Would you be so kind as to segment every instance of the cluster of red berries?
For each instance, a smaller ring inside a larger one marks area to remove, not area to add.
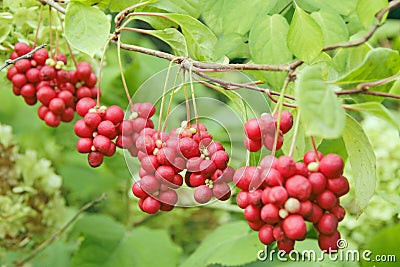
[[[84,118],[75,122],[74,129],[75,134],[80,137],[77,143],[77,150],[81,153],[88,153],[88,161],[91,167],[97,167],[101,165],[105,156],[113,156],[116,150],[116,145],[113,140],[121,133],[121,127],[124,116],[123,110],[118,106],[112,106],[108,107],[102,106],[96,106],[96,102],[91,98],[87,97],[79,100],[76,106],[76,112]]]
[[[118,147],[123,148],[128,150],[133,157],[137,157],[139,151],[136,146],[136,142],[141,132],[145,128],[154,128],[154,124],[151,118],[156,111],[154,105],[150,103],[145,102],[143,103],[137,103],[133,104],[131,113],[128,119],[123,121],[120,128],[121,128],[120,134],[117,136],[116,143]]]
[[[138,158],[141,164],[139,172],[140,179],[133,185],[132,190],[133,194],[139,198],[139,207],[144,211],[151,214],[156,213],[158,210],[167,211],[171,210],[178,201],[178,196],[175,190],[181,187],[184,180],[187,186],[196,188],[194,194],[194,199],[200,203],[205,203],[211,200],[212,196],[220,200],[227,200],[231,194],[228,184],[232,179],[234,173],[234,169],[227,165],[229,157],[224,148],[219,142],[214,142],[211,135],[203,124],[199,123],[192,126],[184,121],[181,128],[171,130],[169,133],[165,132],[158,132],[151,128],[144,128],[139,135],[135,144],[138,151]],[[186,170],[184,179],[181,173]]]
[[[15,95],[21,95],[28,105],[35,105],[38,100],[41,104],[38,110],[38,116],[48,125],[52,127],[57,127],[61,121],[66,122],[72,121],[74,117],[75,107],[78,100],[87,97],[94,98],[98,95],[98,90],[95,86],[97,81],[96,75],[92,72],[90,64],[86,62],[79,63],[76,70],[65,70],[64,68],[67,64],[67,59],[65,55],[61,54],[56,55],[54,59],[49,57],[49,52],[43,48],[34,52],[31,59],[21,59],[15,62],[13,66],[8,69],[7,78],[13,83],[13,91]],[[27,54],[33,50],[27,43],[15,43],[14,50],[10,57],[12,60]]]
[[[263,113],[260,118],[253,118],[247,121],[244,126],[244,131],[246,135],[244,142],[245,147],[251,152],[256,152],[260,150],[263,144],[268,150],[273,150],[275,139],[277,126],[277,122],[278,112],[273,117],[271,114]],[[283,135],[291,129],[293,125],[293,117],[291,113],[286,110],[282,110],[277,141],[276,150],[278,150],[282,147],[284,139]]]
[[[318,234],[318,242],[321,249],[330,252],[338,249],[337,241],[341,238],[337,229],[338,223],[345,217],[345,210],[340,205],[339,198],[349,192],[349,182],[342,174],[344,165],[342,158],[334,153],[324,156],[319,152],[309,151],[304,156],[304,162],[294,162],[290,156],[282,156],[278,158],[271,156],[264,157],[258,166],[248,166],[240,168],[234,174],[233,181],[241,190],[237,196],[237,205],[244,209],[244,216],[252,229],[258,231],[258,235],[261,242],[267,246],[276,240],[279,249],[288,252],[294,249],[295,240],[304,240],[307,232],[306,221],[313,223],[314,227]]]

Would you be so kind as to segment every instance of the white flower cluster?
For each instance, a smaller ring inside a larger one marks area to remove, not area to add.
[[[355,198],[354,189],[350,191],[349,195],[344,198],[344,205],[348,213],[341,225],[341,230],[348,239],[352,240],[356,245],[361,246],[368,242],[367,238],[379,230],[387,226],[393,225],[399,219],[400,205],[400,142],[399,131],[386,121],[373,116],[366,116],[362,123],[364,129],[369,138],[376,155],[377,163],[377,181],[374,195],[364,212],[358,219],[354,214],[350,213],[355,206]],[[351,177],[351,171],[347,171],[346,176]]]
[[[48,232],[53,233],[64,220],[64,216],[66,211],[65,202],[60,190],[62,185],[62,178],[55,173],[50,161],[38,158],[36,151],[27,151],[24,153],[19,153],[19,149],[14,140],[11,126],[0,125],[0,247],[5,247],[11,249],[16,249],[24,246],[28,244],[34,245],[36,241],[40,241],[48,236]]]

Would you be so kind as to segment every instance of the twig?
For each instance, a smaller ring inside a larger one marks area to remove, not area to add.
[[[31,51],[26,54],[14,59],[15,60],[7,59],[4,64],[4,65],[0,67],[0,71],[9,66],[22,59],[27,59],[31,58],[34,53],[39,50],[47,46],[45,45],[47,44],[43,44],[41,45],[36,47]]]
[[[345,90],[336,92],[336,95],[342,95],[359,94],[370,95],[384,97],[389,98],[400,99],[400,95],[397,95],[384,92],[376,91],[371,91],[366,89],[360,88],[355,88],[353,89]]]
[[[66,9],[61,6],[53,0],[37,0],[40,2],[44,5],[49,5],[51,7],[64,14],[66,13]]]
[[[90,208],[100,203],[104,200],[106,199],[106,194],[102,194],[100,197],[86,204],[82,207],[80,209],[65,225],[56,232],[48,239],[46,240],[41,244],[29,255],[25,258],[20,261],[15,263],[15,266],[22,266],[29,261],[35,257],[57,239],[61,236],[70,225],[84,212]]]

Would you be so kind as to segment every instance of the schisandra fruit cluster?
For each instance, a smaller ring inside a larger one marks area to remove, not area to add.
[[[335,154],[329,154],[324,156],[319,152],[310,151],[305,154],[303,162],[295,162],[290,156],[282,156],[278,158],[271,156],[264,157],[258,166],[248,166],[240,168],[234,174],[233,181],[241,190],[237,196],[237,204],[244,209],[244,216],[253,230],[258,231],[258,235],[261,242],[267,246],[276,240],[279,249],[288,252],[294,249],[295,241],[305,240],[307,231],[306,222],[312,223],[318,235],[318,243],[321,249],[329,252],[333,252],[338,249],[337,241],[341,238],[337,229],[338,223],[345,217],[345,211],[340,204],[339,198],[349,192],[349,184],[347,179],[342,175],[344,163],[341,157]]]
[[[200,123],[196,123],[191,125],[187,122],[183,122],[180,128],[171,130],[170,132],[159,132],[151,128],[144,128],[140,133],[135,145],[138,150],[138,158],[141,164],[139,172],[140,179],[133,185],[132,190],[133,194],[139,198],[139,207],[144,211],[151,214],[155,213],[160,210],[165,211],[172,210],[178,199],[177,189],[181,187],[185,180],[186,186],[195,188],[193,198],[199,203],[205,203],[210,201],[214,197],[220,200],[226,200],[230,197],[231,193],[228,183],[232,181],[234,169],[228,165],[229,157],[224,148],[219,142],[213,141],[212,136],[204,125]]]
[[[49,58],[49,53],[46,49],[42,48],[33,53],[32,58],[28,59],[24,58],[17,61],[8,69],[7,78],[13,83],[13,93],[18,96],[21,95],[28,105],[35,105],[38,100],[41,104],[38,110],[38,115],[40,119],[44,120],[46,124],[52,127],[57,127],[61,122],[69,122],[73,120],[75,112],[76,103],[81,99],[86,97],[93,98],[97,98],[98,90],[95,86],[97,82],[97,78],[88,62],[80,62],[77,66],[76,70],[66,70],[67,60],[66,56],[62,54],[58,54],[53,58]],[[15,43],[14,50],[10,57],[12,60],[30,53],[32,49],[27,43]]]

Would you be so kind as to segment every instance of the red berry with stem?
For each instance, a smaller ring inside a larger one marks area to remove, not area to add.
[[[244,145],[248,151],[252,152],[256,152],[260,150],[262,146],[262,141],[260,140],[254,140],[247,137],[244,140]]]
[[[42,48],[43,49],[40,49],[33,54],[33,60],[39,65],[45,65],[45,63],[49,56],[48,51],[46,49]]]
[[[315,162],[319,161],[323,158],[323,154],[319,151],[317,151],[317,153],[313,150],[306,152],[303,158],[304,163],[307,165],[311,163],[311,162]]]
[[[193,157],[200,156],[199,146],[196,141],[195,142],[192,138],[186,137],[184,138],[179,139],[178,146],[178,148],[181,153],[184,157],[188,159]]]
[[[79,153],[90,153],[93,145],[93,139],[91,138],[80,138],[78,141],[76,146]]]
[[[110,148],[111,144],[111,142],[109,138],[105,136],[101,135],[97,135],[93,140],[93,146],[100,152],[104,154],[108,152]]]
[[[97,129],[97,128],[102,121],[102,119],[100,115],[98,113],[94,112],[90,112],[86,114],[83,119],[85,123],[89,128],[93,130]]]
[[[288,111],[286,110],[282,110],[281,117],[280,125],[280,129],[283,133],[284,134],[286,133],[292,128],[293,124],[293,118],[292,114]],[[278,113],[275,113],[274,116],[276,120],[278,116]]]
[[[40,76],[41,80],[45,81],[49,81],[55,79],[56,77],[56,72],[55,68],[51,66],[45,65],[40,70]]]
[[[296,174],[296,166],[294,161],[292,157],[286,156],[280,156],[278,160],[278,166],[277,164],[278,170],[284,178],[287,178],[292,176]]]

